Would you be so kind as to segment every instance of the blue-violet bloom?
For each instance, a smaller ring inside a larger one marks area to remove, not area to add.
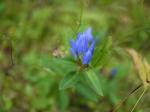
[[[110,74],[113,78],[117,73],[119,71],[115,68],[112,68],[111,72],[110,73]]]
[[[90,60],[91,61],[94,51],[94,49],[96,41],[93,37],[92,32],[92,28],[88,28],[87,30],[82,33],[79,32],[77,36],[75,41],[72,39],[70,39],[70,44],[71,46],[70,51],[75,60],[79,59],[81,60],[83,65],[85,65],[89,64]]]

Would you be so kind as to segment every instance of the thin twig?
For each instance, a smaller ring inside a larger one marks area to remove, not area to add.
[[[128,98],[128,97],[138,90],[139,88],[143,86],[143,84],[141,84],[138,86],[127,95],[122,101],[118,104],[117,105],[113,111],[111,112],[116,112],[120,107]]]
[[[130,112],[133,112],[135,108],[143,96],[146,91],[146,89],[144,89],[144,90],[140,96],[136,103]]]

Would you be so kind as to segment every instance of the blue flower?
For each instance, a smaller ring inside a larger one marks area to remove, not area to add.
[[[72,39],[70,39],[70,47],[71,45],[70,51],[75,60],[81,59],[79,60],[81,60],[83,65],[85,65],[89,64],[90,60],[91,61],[93,53],[94,53],[94,49],[96,41],[93,37],[92,32],[92,28],[88,28],[87,30],[82,33],[78,33],[78,34],[75,41]]]
[[[118,72],[116,68],[112,68],[112,69],[110,74],[113,78],[117,73]]]

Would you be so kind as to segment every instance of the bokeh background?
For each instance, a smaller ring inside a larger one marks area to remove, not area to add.
[[[133,68],[133,65],[129,57],[121,48],[126,47],[134,48],[147,58],[150,61],[150,2],[149,0],[0,0],[0,112],[111,112],[115,105],[120,101],[139,84],[141,83],[137,76]],[[59,58],[69,55],[69,40],[71,37],[75,37],[76,32],[85,30],[89,26],[93,28],[93,33],[95,37],[103,37],[112,36],[113,40],[113,48],[111,56],[105,66],[98,71],[102,82],[102,87],[106,96],[93,99],[94,96],[87,95],[85,90],[79,90],[69,89],[65,91],[60,91],[58,85],[60,81],[65,75],[65,68],[63,74],[59,68],[62,69],[70,65],[59,62]],[[140,102],[135,111],[136,112],[150,112],[150,93],[148,90]],[[127,101],[120,108],[119,112],[128,112],[134,105],[142,91],[141,89],[133,95],[129,97]],[[54,63],[46,59],[52,57],[58,57],[58,62],[55,67],[59,70],[56,72],[49,70],[49,66],[53,66]]]

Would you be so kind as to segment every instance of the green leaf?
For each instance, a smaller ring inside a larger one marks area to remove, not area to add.
[[[42,56],[40,61],[40,65],[44,68],[54,72],[55,73],[59,75],[64,75],[76,69],[76,66],[71,60],[63,58],[59,58],[48,56]]]
[[[101,85],[99,79],[93,70],[89,70],[85,73],[87,73],[87,77],[93,88],[97,94],[103,96],[103,91],[102,93]]]
[[[66,112],[66,110],[69,104],[69,97],[67,96],[69,96],[66,91],[62,90],[61,89],[59,96],[59,100],[60,112]]]
[[[79,79],[78,73],[77,75],[76,72],[71,72],[69,73],[65,76],[63,80],[62,79],[59,85],[59,89],[61,90],[65,90],[63,89],[69,88],[75,86],[75,85]]]
[[[106,37],[108,38],[103,38],[99,44],[98,46],[97,44],[97,47],[95,49],[92,61],[92,63],[91,63],[93,67],[96,67],[104,65],[108,59],[110,55],[110,53],[112,46],[112,37]]]
[[[97,102],[98,100],[98,96],[91,88],[86,85],[82,83],[77,83],[76,86],[76,88],[79,93],[80,94],[84,97],[88,99],[89,100],[93,100],[91,101]]]

